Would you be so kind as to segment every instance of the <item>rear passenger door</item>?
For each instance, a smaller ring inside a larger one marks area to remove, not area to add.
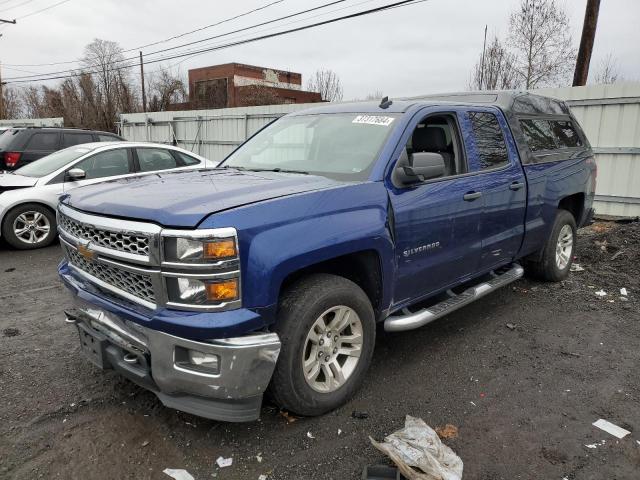
[[[24,148],[24,152],[21,157],[20,165],[26,164],[41,158],[54,152],[60,149],[60,133],[57,131],[46,131],[35,131],[28,140]]]
[[[516,148],[504,118],[497,109],[472,108],[466,113],[465,120],[471,133],[469,140],[469,147],[472,152],[470,166],[471,172],[475,174],[478,192],[482,195],[483,209],[480,225],[482,245],[478,269],[485,271],[512,261],[520,248],[524,233],[527,189],[524,172],[520,163]]]

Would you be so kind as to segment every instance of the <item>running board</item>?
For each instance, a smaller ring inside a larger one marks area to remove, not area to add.
[[[428,308],[412,313],[405,309],[398,313],[388,317],[384,322],[384,330],[390,332],[397,332],[415,329],[423,326],[456,310],[476,300],[497,289],[515,281],[522,277],[524,273],[523,268],[515,262],[508,271],[498,274],[492,272],[493,278],[489,280],[469,288],[459,294],[455,294],[451,291],[447,292],[450,296],[445,300]]]

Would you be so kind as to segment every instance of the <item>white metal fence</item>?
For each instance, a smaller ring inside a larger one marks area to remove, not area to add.
[[[536,90],[536,92],[566,100],[585,131],[595,151],[598,168],[596,207],[598,214],[617,216],[640,216],[640,83],[627,83],[623,84]],[[287,113],[318,104],[297,104],[190,111],[126,114],[121,116],[120,134],[128,140],[172,143],[216,161],[220,161],[249,136],[269,122]]]
[[[0,120],[0,127],[12,126],[17,127],[63,127],[64,123],[64,119],[61,117],[51,117],[53,118],[23,119],[12,119]]]

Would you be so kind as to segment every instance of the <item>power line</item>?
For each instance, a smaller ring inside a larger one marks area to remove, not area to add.
[[[17,5],[12,6],[8,8],[1,10],[0,11],[1,12],[3,12],[20,7],[26,4],[31,3],[36,0],[26,0],[26,1]]]
[[[45,11],[47,11],[65,3],[69,2],[71,0],[62,0],[62,1],[41,9],[18,17],[15,19],[23,19],[31,16],[36,15]]]
[[[235,46],[251,43],[318,27],[346,20],[364,16],[380,12],[402,6],[409,6],[413,4],[421,3],[426,0],[417,1],[415,0],[402,0],[393,3],[347,15],[303,26],[274,33],[228,43],[212,47],[189,53],[181,53],[150,60],[143,63],[150,64],[197,54],[229,48]],[[80,72],[70,75],[66,75],[56,76],[31,80],[31,79],[7,81],[8,84],[24,83],[70,78],[85,75],[90,75],[103,72],[94,71],[92,72]],[[106,70],[108,71],[118,71],[138,66],[139,62],[131,64]]]
[[[286,0],[277,0],[270,3],[222,20],[218,22],[190,31],[148,44],[135,47],[124,50],[122,53],[126,53],[132,51],[141,50],[147,47],[167,42],[179,38],[216,26],[220,25],[265,9],[276,4],[281,3]],[[82,60],[76,59],[77,60],[57,62],[36,64],[5,64],[10,66],[25,67],[52,66],[78,63]],[[137,57],[133,57],[124,60],[129,60]]]
[[[304,10],[270,20],[232,31],[179,45],[159,50],[146,54],[146,56],[156,55],[160,53],[185,47],[219,38],[249,30],[262,26],[298,16],[325,8],[339,3],[343,3],[348,0],[334,0],[334,1],[315,7]],[[43,76],[58,75],[75,72],[74,68],[60,71],[51,72],[28,76],[21,76],[11,77],[5,80],[21,80]],[[116,63],[120,63],[132,60],[137,59],[137,55],[117,61]],[[94,65],[87,68],[92,68],[98,65]],[[22,67],[27,65],[18,65]]]

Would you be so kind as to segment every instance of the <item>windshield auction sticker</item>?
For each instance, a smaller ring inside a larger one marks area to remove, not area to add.
[[[374,115],[358,115],[351,123],[377,125],[384,126],[388,126],[394,121],[393,117]]]

